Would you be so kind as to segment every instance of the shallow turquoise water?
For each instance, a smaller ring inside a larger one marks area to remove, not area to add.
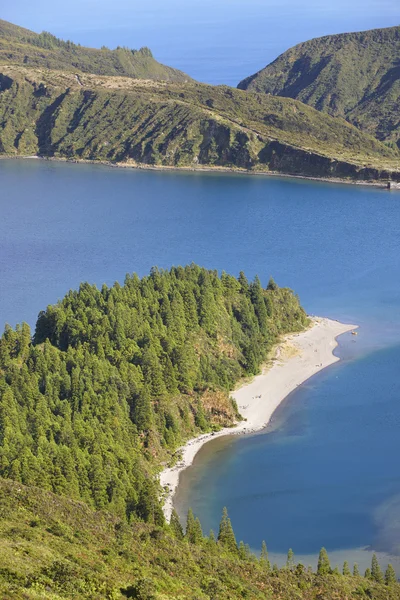
[[[176,502],[182,514],[191,504],[206,529],[217,526],[222,505],[228,505],[238,536],[257,548],[265,538],[271,551],[279,555],[290,546],[300,555],[314,555],[323,544],[333,552],[371,546],[381,551],[397,553],[397,524],[400,493],[400,468],[399,464],[400,386],[398,372],[400,353],[400,194],[377,189],[288,179],[224,174],[162,173],[35,161],[0,161],[0,274],[1,278],[0,321],[13,324],[24,319],[33,325],[38,312],[84,280],[96,283],[122,281],[126,272],[147,273],[153,264],[161,267],[192,262],[237,274],[243,269],[250,277],[257,273],[264,284],[272,274],[279,284],[290,286],[298,292],[307,311],[360,324],[358,338],[343,337],[339,351],[343,361],[315,377],[289,397],[275,414],[272,430],[257,436],[219,440],[203,448],[193,467],[185,472]]]

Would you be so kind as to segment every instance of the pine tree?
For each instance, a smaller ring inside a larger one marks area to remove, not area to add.
[[[344,576],[350,576],[351,574],[351,573],[348,562],[346,560],[343,565],[343,569],[342,572]]]
[[[372,579],[379,583],[383,583],[384,579],[382,571],[377,558],[376,554],[373,554],[371,564],[371,575]]]
[[[136,400],[133,411],[133,420],[137,427],[140,432],[147,432],[151,429],[152,425],[152,410],[149,389],[145,386]]]
[[[269,560],[267,546],[265,541],[263,541],[262,544],[260,559],[260,563],[265,569],[268,573],[270,571],[271,567]]]
[[[196,517],[194,525],[194,543],[200,543],[203,539],[203,534],[201,525],[200,521],[198,517]]]
[[[189,542],[193,544],[197,544],[201,542],[203,538],[203,535],[201,525],[199,519],[194,517],[192,509],[188,510],[187,518],[185,538]]]
[[[247,558],[246,553],[246,549],[245,545],[243,541],[240,541],[238,551],[239,558],[242,560],[244,560]]]
[[[290,569],[293,569],[294,565],[294,554],[292,549],[290,548],[287,555],[286,567]]]
[[[145,521],[162,527],[165,523],[164,515],[158,498],[157,491],[154,484],[150,479],[146,479],[140,491],[137,506],[137,513],[140,518]]]
[[[371,579],[372,577],[371,573],[371,569],[369,568],[368,567],[365,571],[364,576],[366,579]]]
[[[274,563],[272,569],[272,574],[275,576],[279,576],[279,569],[276,563]]]
[[[172,511],[170,523],[170,527],[172,531],[174,536],[179,540],[182,540],[184,537],[183,529],[178,515],[175,509],[172,510]]]
[[[326,550],[323,546],[320,551],[318,560],[317,573],[319,575],[325,575],[331,573],[331,569],[328,555]]]
[[[391,585],[396,583],[397,581],[397,577],[394,569],[392,565],[389,563],[386,570],[385,575],[385,581],[386,585]]]
[[[238,279],[240,286],[241,293],[247,296],[249,295],[249,284],[247,279],[243,271],[240,271]]]
[[[195,422],[196,426],[200,428],[202,431],[206,431],[209,429],[204,410],[201,400],[198,404],[196,413],[195,418]]]
[[[261,331],[265,331],[267,327],[268,317],[266,305],[264,299],[264,295],[259,278],[256,276],[253,282],[250,287],[250,295],[252,304],[253,304],[260,328]]]
[[[211,529],[209,533],[208,540],[209,546],[215,548],[217,543],[217,542],[214,531]]]
[[[267,286],[267,290],[272,291],[276,291],[279,289],[278,286],[272,277],[270,277],[269,282]]]
[[[353,567],[353,576],[355,577],[359,577],[360,575],[359,568],[357,563],[355,563]]]
[[[227,508],[224,507],[222,516],[219,528],[218,542],[230,551],[233,552],[237,552],[237,545],[231,522],[228,516]]]
[[[189,508],[187,515],[186,525],[185,538],[186,539],[190,542],[195,538],[195,518],[193,512],[191,508]]]

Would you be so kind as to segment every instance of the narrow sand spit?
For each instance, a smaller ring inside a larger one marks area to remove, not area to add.
[[[307,330],[301,333],[288,335],[277,347],[276,356],[271,367],[231,394],[237,403],[241,414],[245,420],[230,428],[226,428],[214,434],[205,434],[191,440],[181,448],[182,457],[178,464],[161,472],[160,477],[160,484],[168,491],[163,508],[165,516],[169,520],[172,512],[174,495],[178,486],[180,473],[192,464],[194,457],[203,445],[212,439],[226,435],[252,433],[265,427],[270,420],[273,413],[285,397],[313,375],[340,359],[332,354],[337,345],[336,338],[343,333],[353,330],[357,326],[345,324],[325,318],[312,318],[312,326]]]

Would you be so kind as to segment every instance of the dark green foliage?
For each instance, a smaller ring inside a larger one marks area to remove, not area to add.
[[[370,568],[366,568],[364,575],[364,578],[367,579],[372,579],[371,569]]]
[[[379,583],[383,583],[384,579],[384,577],[380,566],[376,555],[377,554],[373,554],[371,564],[371,576],[373,580],[378,582]]]
[[[240,545],[241,556],[227,551],[226,546],[205,540],[199,544],[191,544],[177,538],[170,529],[135,521],[130,524],[116,516],[104,511],[94,512],[86,504],[17,483],[0,479],[0,597],[9,600],[123,600],[127,598],[142,598],[157,600],[263,600],[356,600],[367,597],[371,600],[399,600],[400,587],[395,581],[386,585],[345,576],[318,575],[300,565],[293,570],[275,567],[272,574],[253,557],[245,544]]]
[[[331,570],[329,558],[327,552],[325,548],[321,548],[319,555],[318,562],[317,571],[318,575],[326,575],[332,572],[331,571]]]
[[[292,569],[293,569],[295,564],[294,561],[294,554],[292,549],[289,549],[287,556],[286,565],[287,568]]]
[[[170,522],[170,526],[171,530],[176,538],[180,540],[182,540],[184,537],[183,529],[178,515],[175,509],[173,509],[172,512]]]
[[[257,280],[242,290],[236,278],[192,265],[164,271],[153,269],[148,277],[127,276],[123,287],[117,284],[110,288],[82,284],[79,291],[70,291],[61,302],[40,313],[32,344],[28,326],[24,324],[14,330],[7,326],[0,342],[0,475],[28,485],[36,485],[59,494],[81,499],[98,509],[107,509],[123,517],[141,519],[160,526],[164,521],[158,498],[160,494],[154,475],[164,461],[187,439],[201,432],[233,424],[238,415],[229,398],[229,392],[241,377],[257,371],[281,333],[303,329],[308,321],[295,296],[287,289],[263,290]],[[269,314],[259,321],[263,303],[269,307]],[[196,540],[203,537],[197,523]],[[247,357],[252,350],[252,365]]]
[[[238,549],[238,555],[241,560],[246,560],[248,557],[247,549],[246,546],[243,541],[240,541]]]
[[[194,517],[192,509],[189,509],[187,516],[186,530],[185,535],[185,539],[192,544],[200,544],[203,539],[203,535],[199,519]]]
[[[238,88],[294,98],[329,114],[344,117],[362,130],[374,134],[381,140],[386,140],[394,146],[400,143],[400,128],[398,116],[398,102],[400,87],[398,68],[400,57],[400,26],[389,28],[327,36],[302,43],[290,49],[261,71],[241,82]]]
[[[230,552],[237,553],[238,548],[234,532],[232,526],[231,522],[228,516],[228,512],[226,507],[224,507],[220,523],[218,537],[218,542],[225,548]]]
[[[33,155],[78,160],[99,160],[117,164],[188,167],[192,168],[213,167],[236,168],[248,170],[281,172],[320,177],[339,177],[347,179],[397,179],[398,153],[373,137],[361,132],[341,119],[331,117],[291,99],[247,93],[221,86],[214,87],[195,83],[163,83],[79,74],[79,82],[73,73],[40,70],[18,66],[3,66],[0,70],[0,153],[7,155]],[[200,324],[208,334],[212,335],[208,318],[208,307],[212,305],[212,293],[206,278],[199,314]],[[164,306],[165,318],[176,308],[190,314],[194,307],[191,298],[169,298]],[[261,304],[257,319],[262,322],[264,311]],[[168,386],[175,385],[172,376]],[[257,284],[252,293],[257,296]]]
[[[207,540],[208,546],[210,549],[214,549],[215,548],[217,544],[217,540],[215,534],[213,530],[210,530],[210,532]]]
[[[268,555],[268,552],[267,547],[265,541],[263,541],[262,544],[260,559],[260,564],[268,571],[270,571],[271,567]]]
[[[355,563],[353,567],[353,576],[355,577],[359,577],[360,575],[359,568],[357,563]]]
[[[349,567],[349,563],[346,561],[344,561],[342,573],[345,576],[350,576],[351,574],[350,568]]]
[[[388,564],[385,574],[385,581],[386,585],[391,585],[397,583],[397,579],[395,571],[392,565]]]
[[[110,50],[105,47],[101,49],[87,48],[69,41],[64,41],[45,31],[39,34],[21,28],[5,21],[0,20],[0,63],[17,63],[36,67],[40,66],[48,69],[52,69],[76,72],[79,71],[104,75],[172,81],[189,81],[190,77],[178,70],[162,65],[155,60],[149,48],[144,47],[139,50],[133,50],[129,48],[118,47],[114,50]]]

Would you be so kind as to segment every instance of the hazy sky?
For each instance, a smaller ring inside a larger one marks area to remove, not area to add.
[[[310,38],[327,34],[390,26],[400,24],[400,0],[147,0],[70,0],[63,2],[56,0],[15,0],[3,3],[1,18],[37,31],[48,30],[59,36],[85,45],[114,47],[121,44],[134,48],[149,46],[160,61],[183,69],[196,78],[213,83],[227,83],[232,85],[265,65],[290,46]]]

